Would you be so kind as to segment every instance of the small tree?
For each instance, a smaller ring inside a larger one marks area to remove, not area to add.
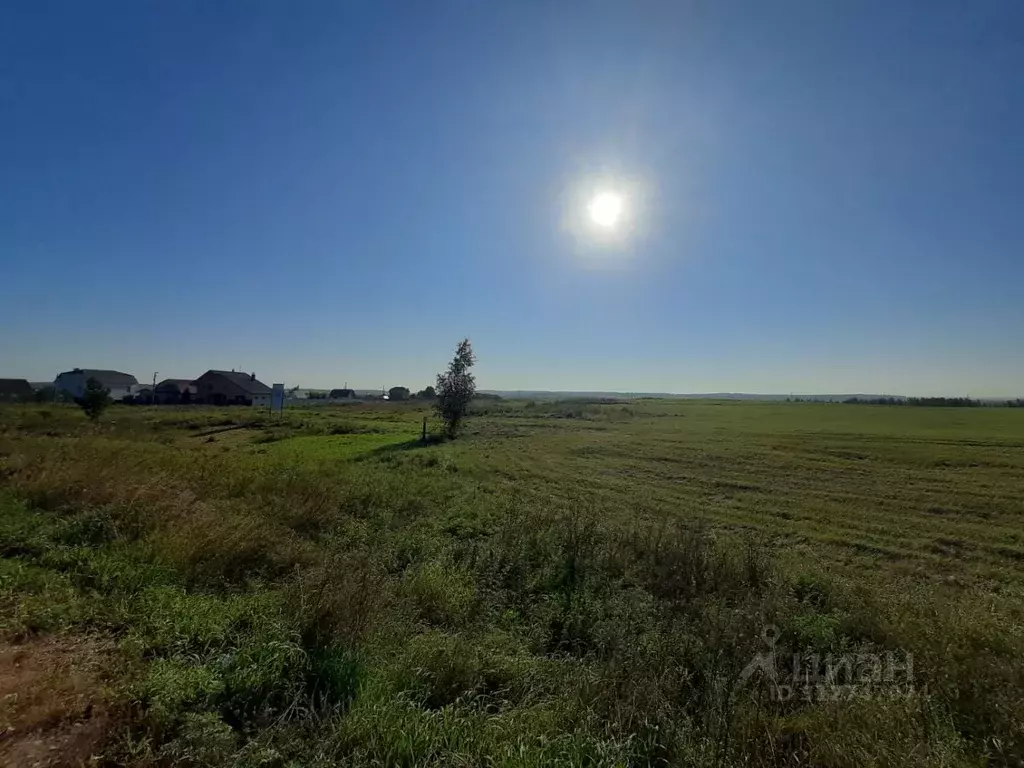
[[[417,393],[415,397],[418,399],[427,400],[434,400],[436,397],[436,392],[433,386],[428,386]]]
[[[410,396],[410,391],[408,388],[401,386],[393,387],[388,391],[389,400],[396,401],[408,400]]]
[[[447,371],[437,376],[435,411],[444,422],[447,435],[454,438],[466,416],[470,402],[475,394],[475,380],[470,371],[476,360],[469,340],[465,339],[458,345],[455,356],[449,365]]]
[[[87,416],[92,420],[96,420],[108,406],[111,402],[109,395],[109,389],[105,388],[97,379],[90,377],[86,383],[83,396],[80,403]]]

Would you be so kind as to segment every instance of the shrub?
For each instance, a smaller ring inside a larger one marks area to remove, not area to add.
[[[95,421],[111,403],[109,393],[109,389],[105,388],[97,379],[90,377],[87,381],[81,401],[81,406],[88,418]]]

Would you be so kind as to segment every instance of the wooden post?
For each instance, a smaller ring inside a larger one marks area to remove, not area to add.
[[[425,415],[423,418],[422,433],[422,437],[421,439],[424,444],[427,440],[427,418]]]

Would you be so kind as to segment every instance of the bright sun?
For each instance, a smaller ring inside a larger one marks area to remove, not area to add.
[[[597,194],[590,200],[587,207],[591,220],[600,227],[607,229],[613,229],[619,222],[623,213],[623,198],[615,192],[605,191]]]

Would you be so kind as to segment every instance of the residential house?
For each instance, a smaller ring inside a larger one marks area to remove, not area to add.
[[[193,382],[196,389],[195,402],[216,405],[237,405],[270,406],[271,388],[258,380],[253,373],[231,371],[209,370]]]
[[[155,404],[187,404],[195,401],[197,393],[197,386],[191,379],[165,379],[156,385],[155,394]]]
[[[31,400],[34,394],[34,389],[26,379],[0,379],[0,401],[24,401]]]
[[[122,401],[127,397],[134,394],[133,388],[138,388],[138,382],[133,375],[111,370],[87,369],[76,368],[70,371],[59,374],[53,384],[57,390],[66,392],[76,399],[81,399],[84,395],[86,383],[89,379],[96,379],[104,387],[109,390],[109,396],[116,401]]]

